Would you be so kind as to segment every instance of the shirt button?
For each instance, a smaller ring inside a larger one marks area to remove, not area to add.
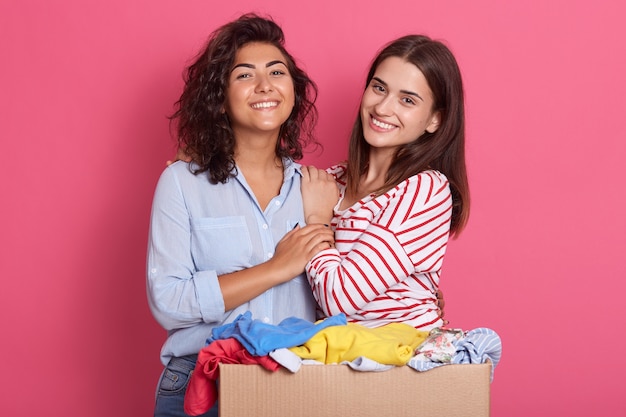
[[[275,204],[277,206],[278,206],[282,203],[280,201],[276,201]]]
[[[265,231],[266,230],[268,229],[268,225],[267,224],[263,224],[262,227]]]
[[[273,257],[273,253],[271,252],[270,251],[267,255],[268,259]]]
[[[269,323],[270,321],[271,320],[267,317],[265,317],[261,320],[265,323]]]

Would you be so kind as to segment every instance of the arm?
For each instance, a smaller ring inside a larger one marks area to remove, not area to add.
[[[216,321],[224,311],[223,303],[217,295],[219,291],[216,273],[212,271],[196,271],[191,254],[191,232],[189,216],[182,193],[180,185],[171,169],[166,169],[161,175],[154,195],[150,223],[147,260],[147,288],[149,305],[156,320],[167,330],[190,327],[198,323]]]
[[[172,168],[167,168],[160,179],[155,193],[150,223],[147,287],[149,303],[154,316],[164,328],[169,330],[190,327],[198,323],[220,321],[223,317],[224,312],[253,298],[279,283],[287,281],[303,272],[305,264],[317,250],[328,247],[328,243],[321,241],[331,239],[329,230],[320,224],[290,232],[279,242],[270,261],[237,272],[227,273],[228,266],[221,265],[221,273],[206,266],[200,270],[196,267],[197,261],[192,254],[192,243],[191,216],[177,177]]]
[[[247,269],[219,276],[218,279],[223,296],[226,311],[234,308],[261,294],[276,285],[290,280],[304,271],[304,266],[318,252],[329,247],[329,243],[333,238],[330,228],[318,224],[307,226],[303,228],[298,227],[285,235],[278,244],[274,255],[269,261]]]
[[[435,293],[438,282],[429,278],[440,270],[448,238],[451,209],[451,196],[445,177],[429,173],[421,173],[387,193],[391,197],[369,223],[362,218],[353,221],[367,224],[355,230],[355,226],[342,227],[341,221],[337,226],[336,239],[338,247],[354,242],[349,251],[342,253],[337,250],[326,250],[315,256],[307,266],[307,272],[316,299],[326,314],[331,315],[343,312],[349,315],[359,311],[375,298],[385,293],[393,286],[408,279],[418,280],[425,292]]]

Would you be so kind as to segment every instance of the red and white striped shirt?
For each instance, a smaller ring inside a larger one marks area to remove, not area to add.
[[[437,171],[428,170],[409,178],[382,195],[367,197],[342,212],[337,211],[337,204],[331,226],[335,233],[336,248],[319,252],[305,267],[315,297],[323,313],[328,316],[345,313],[349,321],[356,322],[369,327],[376,327],[393,322],[404,322],[424,331],[444,324],[438,315],[436,292],[439,284],[440,272],[449,235],[452,207],[452,198],[447,178]],[[340,202],[345,192],[345,166],[339,165],[328,170],[337,180],[340,190]]]

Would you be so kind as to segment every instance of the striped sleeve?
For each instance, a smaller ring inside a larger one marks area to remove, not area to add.
[[[449,234],[452,210],[452,197],[447,179],[441,174],[434,171],[428,171],[419,175],[416,191],[419,196],[414,200],[417,204],[408,212],[402,214],[406,214],[406,220],[402,222],[396,236],[407,254],[411,258],[415,273],[425,273],[437,271],[441,269]]]
[[[434,282],[428,282],[428,277],[437,276],[442,262],[448,235],[451,210],[451,197],[446,177],[436,172],[427,171],[410,178],[385,194],[384,198],[376,198],[368,209],[372,212],[372,219],[355,218],[353,222],[345,221],[342,227],[341,218],[336,227],[336,241],[341,242],[353,240],[348,247],[352,248],[345,253],[331,249],[320,252],[307,264],[307,273],[315,297],[325,314],[334,315],[342,312],[349,316],[357,313],[362,314],[365,307],[374,300],[380,301],[392,287],[408,279],[414,280],[417,275],[427,281],[419,284],[428,292],[438,285]],[[358,225],[352,231],[350,224]]]

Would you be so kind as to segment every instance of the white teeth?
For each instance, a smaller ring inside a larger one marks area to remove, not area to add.
[[[266,108],[275,107],[279,104],[276,102],[260,102],[262,103],[257,103],[252,105],[253,108],[257,109],[262,108]]]
[[[391,129],[395,127],[394,125],[388,124],[380,121],[374,118],[372,118],[372,122],[374,125],[379,127],[383,129]]]

